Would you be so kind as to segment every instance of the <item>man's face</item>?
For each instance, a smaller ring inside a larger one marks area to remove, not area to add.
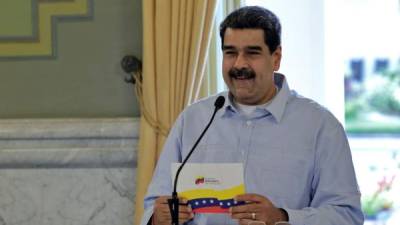
[[[224,35],[223,58],[223,78],[235,100],[239,103],[249,105],[257,105],[265,103],[271,99],[275,93],[275,86],[273,77],[273,73],[279,69],[281,57],[281,47],[279,47],[271,54],[268,47],[264,41],[264,31],[261,29],[237,29],[227,28]]]

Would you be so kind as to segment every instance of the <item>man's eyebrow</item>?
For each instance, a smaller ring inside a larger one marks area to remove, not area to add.
[[[261,50],[263,49],[259,46],[247,46],[246,49],[251,50],[263,51]]]
[[[246,46],[245,49],[247,50],[258,51],[262,51],[262,48],[259,46]],[[224,45],[222,49],[225,50],[234,50],[237,48],[231,45]]]
[[[228,45],[224,45],[222,49],[225,50],[231,50],[236,49],[234,46]]]
[[[256,45],[249,45],[251,46],[246,46],[245,49],[248,50],[258,51],[262,51],[262,48],[260,46]],[[224,45],[222,48],[222,50],[235,50],[236,48],[235,46],[231,45]]]

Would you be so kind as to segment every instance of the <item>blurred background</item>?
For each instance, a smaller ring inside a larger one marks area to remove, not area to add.
[[[312,0],[291,1],[273,0],[245,0],[247,5],[262,5],[276,13],[280,17],[283,29],[282,37],[283,57],[281,72],[287,75],[290,85],[301,94],[316,100],[331,110],[341,121],[344,125],[349,138],[354,162],[362,197],[362,205],[366,218],[365,224],[381,224],[394,225],[400,223],[400,47],[400,0],[326,0],[322,1]]]

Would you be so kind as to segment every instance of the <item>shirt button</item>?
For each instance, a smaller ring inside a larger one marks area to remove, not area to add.
[[[250,121],[248,121],[246,122],[247,126],[249,126],[253,123]]]

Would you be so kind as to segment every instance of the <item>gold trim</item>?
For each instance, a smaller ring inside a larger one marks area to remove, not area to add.
[[[53,17],[64,16],[84,16],[88,15],[89,9],[89,5],[88,0],[61,1],[39,0],[38,9],[38,28],[39,28],[37,41],[23,42],[12,42],[0,43],[0,57],[16,57],[39,56],[51,56],[53,53],[53,41],[52,39],[55,27],[53,24]]]

